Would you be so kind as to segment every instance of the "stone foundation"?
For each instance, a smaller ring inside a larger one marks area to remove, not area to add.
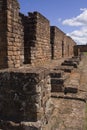
[[[45,125],[48,121],[52,112],[52,103],[50,98],[51,94],[50,92],[51,90],[50,78],[48,74],[49,71],[45,69],[41,69],[41,71],[38,67],[38,69],[32,70],[27,69],[23,70],[24,69],[16,70],[9,70],[1,71],[0,74],[0,87],[1,85],[0,94],[0,115],[0,120],[7,121],[13,121],[14,123],[29,122],[34,122],[39,121],[43,124]]]

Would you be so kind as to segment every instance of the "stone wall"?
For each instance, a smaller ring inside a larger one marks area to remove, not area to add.
[[[51,34],[51,58],[54,59],[58,59],[64,57],[69,57],[73,56],[74,52],[73,51],[73,47],[76,43],[68,36],[58,28],[54,26],[51,26],[50,32]]]
[[[50,24],[49,22],[44,16],[37,12],[32,12],[34,13],[29,13],[29,16],[28,17],[23,15],[21,15],[23,24],[24,26],[24,40],[25,56],[25,63],[31,63],[31,64],[36,66],[38,65],[42,65],[50,61],[51,59],[51,55],[50,40]]]
[[[37,12],[29,13],[28,16],[22,15],[24,14],[19,13],[19,5],[17,1],[15,0],[6,0],[4,1],[0,0],[0,16],[1,14],[0,21],[0,64],[0,68],[8,68],[6,67],[13,68],[17,68],[23,65],[23,63],[27,64],[31,64],[35,66],[40,66],[46,63],[50,63],[48,62],[52,59],[56,59],[56,60],[63,57],[71,56],[74,53],[72,52],[73,48],[74,42],[71,43],[72,40],[67,40],[67,39],[71,39],[67,37],[64,32],[63,32],[58,28],[54,26],[51,27],[51,30],[50,28],[50,24],[49,20],[39,13]]]
[[[51,53],[52,55],[51,54],[52,59],[58,59],[63,57],[63,46],[64,34],[61,30],[54,26],[51,26],[51,30],[50,28],[51,32],[50,30],[51,36]]]
[[[19,67],[23,64],[24,58],[23,45],[24,47],[23,42],[24,44],[23,37],[24,33],[23,32],[23,27],[21,22],[21,18],[19,16],[19,5],[17,1],[16,0],[12,1],[14,0],[8,0],[7,3],[7,44],[8,48],[7,52],[8,58],[8,67]]]
[[[67,48],[66,51],[67,55],[66,53],[67,56],[72,56],[70,57],[74,56],[74,47],[76,44],[76,43],[71,37],[67,36],[66,37],[66,44],[67,42],[66,47]]]
[[[35,34],[35,26],[33,24],[33,18],[31,21],[29,17],[24,15],[25,14],[20,13],[20,16],[22,20],[22,22],[24,29],[24,64],[31,64],[31,48],[34,47],[35,47],[33,43],[31,42],[34,40],[36,32]]]
[[[17,1],[15,0],[14,1],[12,0],[4,1],[0,0],[0,8],[1,6],[0,13],[0,68],[11,67],[20,67],[23,63],[23,54],[24,56],[23,51],[23,28],[20,17],[19,16],[19,5]]]
[[[51,89],[50,78],[48,69],[42,69],[38,68],[36,69],[30,70],[26,68],[24,71],[24,69],[20,69],[10,70],[11,69],[0,71],[0,109],[0,120],[3,120],[3,122],[7,121],[13,121],[14,123],[28,122],[30,121],[31,122],[41,121],[42,125],[47,123],[50,117],[52,111],[51,104],[51,98],[50,100],[51,92],[50,94]]]
[[[75,45],[74,48],[74,55],[77,56],[81,54],[83,52],[87,52],[87,45]]]
[[[49,121],[51,114],[52,114],[53,106],[51,102],[51,86],[49,74],[50,72],[49,70],[44,68],[43,66],[48,65],[45,67],[50,68],[52,64],[55,68],[55,63],[52,63],[51,60],[52,59],[58,60],[59,58],[68,57],[73,55],[73,45],[75,45],[74,41],[73,41],[65,35],[66,34],[56,27],[52,26],[50,30],[50,24],[49,20],[39,13],[37,12],[29,13],[28,16],[22,15],[24,14],[19,13],[19,5],[17,1],[18,0],[0,0],[0,69],[4,70],[0,70],[0,129],[5,130],[28,130],[26,129],[33,130],[41,130],[39,126],[38,125],[38,120],[42,129]],[[30,127],[30,122],[35,123],[38,128],[35,127],[33,128]],[[23,64],[28,64],[27,66]],[[4,68],[8,68],[6,69],[2,69]]]

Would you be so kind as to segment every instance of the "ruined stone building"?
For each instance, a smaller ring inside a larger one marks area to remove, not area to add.
[[[41,14],[37,12],[30,13],[29,12],[27,16],[23,15],[25,14],[19,13],[20,6],[19,8],[19,3],[15,0],[0,0],[0,122],[0,129],[5,130],[33,130],[33,127],[30,126],[30,122],[34,122],[38,127],[37,129],[35,126],[34,130],[40,130],[39,126],[43,126],[48,123],[50,116],[52,113],[53,108],[51,100],[51,89],[50,72],[50,68],[46,66],[52,63],[50,62],[52,62],[55,67],[55,61],[66,58],[70,58],[70,57],[74,56],[74,47],[76,44],[73,39],[68,36],[57,27],[55,26],[50,26],[50,21]],[[38,124],[38,121],[42,122],[40,123],[42,124]],[[28,122],[28,125],[25,123]]]
[[[52,59],[59,59],[59,58],[73,55],[73,47],[76,43],[69,37],[66,36],[61,30],[56,27],[50,27],[50,23],[48,19],[43,16],[39,13],[38,12],[30,13],[26,16],[20,13],[19,12],[19,5],[17,1],[15,0],[14,1],[8,0],[0,0],[0,43],[0,68],[17,68],[21,66],[23,66],[23,64],[30,64],[35,65],[45,64],[45,62],[49,62]]]

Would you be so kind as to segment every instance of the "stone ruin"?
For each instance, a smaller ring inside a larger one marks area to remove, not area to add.
[[[41,14],[37,12],[30,13],[26,16],[19,12],[20,6],[19,8],[19,3],[15,0],[0,0],[0,129],[5,130],[44,130],[44,126],[48,124],[54,108],[51,98],[53,92],[64,92],[69,91],[77,92],[77,88],[72,88],[72,86],[64,89],[64,82],[69,76],[75,66],[78,66],[79,58],[74,58],[74,47],[76,44],[72,38],[68,36],[57,27],[55,26],[50,26],[50,21]],[[70,59],[64,62],[62,62],[66,59]],[[68,71],[70,73],[64,73]]]
[[[76,43],[69,37],[66,36],[61,30],[56,27],[50,27],[50,23],[48,19],[41,15],[40,13],[36,12],[32,13],[28,13],[28,16],[22,15],[24,14],[19,13],[19,5],[17,1],[15,0],[14,1],[10,0],[0,0],[0,44],[0,68],[18,68],[24,65],[25,64],[31,64],[35,66],[40,66],[50,61],[52,60],[50,59],[58,59],[63,57],[72,56],[73,56],[73,47]]]

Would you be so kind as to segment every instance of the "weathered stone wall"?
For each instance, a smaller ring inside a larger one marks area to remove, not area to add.
[[[50,32],[51,34],[51,52],[52,56],[51,54],[52,59],[58,59],[63,57],[63,44],[62,46],[64,38],[64,34],[61,30],[54,26],[51,26]]]
[[[67,39],[68,39],[66,35],[64,35],[63,45],[64,47],[63,46],[64,50],[63,48],[64,52],[64,56],[62,57],[68,57],[68,48]]]
[[[31,55],[32,51],[30,50],[34,47],[35,47],[34,43],[32,43],[35,39],[36,35],[35,37],[36,33],[35,29],[36,29],[34,24],[35,22],[32,17],[32,19],[31,19],[27,16],[23,15],[25,14],[20,13],[20,16],[22,20],[22,22],[24,29],[24,64],[31,64],[31,58],[32,60]]]
[[[51,57],[50,39],[50,24],[48,20],[43,16],[39,13],[37,12],[33,12],[35,13],[29,13],[29,16],[28,17],[23,15],[21,15],[23,24],[24,26],[24,40],[25,56],[25,63],[31,63],[33,65],[41,65],[46,63],[50,61]]]
[[[70,52],[70,55],[74,56],[74,46],[76,46],[76,42],[71,38],[71,43],[72,43],[69,50],[70,50],[69,54]]]
[[[66,36],[66,56],[70,56],[68,57],[74,56],[74,46],[76,45],[75,41],[71,38],[72,37]]]
[[[11,70],[0,71],[0,109],[0,120],[7,121],[19,122],[19,123],[24,121],[25,122],[34,122],[39,120],[42,124],[46,124],[48,121],[50,117],[52,111],[51,108],[51,98],[50,100],[51,92],[50,94],[51,88],[49,73],[49,70],[45,69],[40,69],[38,68],[34,70],[25,69]]]
[[[5,130],[27,130],[25,129],[34,130],[40,130],[38,124],[38,120],[40,123],[41,127],[44,127],[46,123],[47,124],[52,113],[53,107],[51,103],[51,86],[49,74],[51,72],[47,69],[44,69],[43,65],[47,64],[46,68],[48,65],[49,67],[49,61],[51,65],[51,59],[56,59],[56,60],[60,58],[72,56],[73,52],[73,48],[74,42],[71,43],[72,40],[68,39],[68,37],[61,30],[54,26],[50,28],[50,24],[49,20],[44,17],[44,16],[37,12],[29,13],[28,17],[20,13],[19,12],[19,5],[17,1],[18,0],[0,0],[0,69],[5,68],[9,68],[4,70],[0,70],[0,129]],[[38,127],[38,128],[30,126],[30,122],[35,123]],[[25,64],[30,64],[34,66],[23,66],[23,62]],[[39,67],[36,66],[41,66]]]
[[[24,56],[23,47],[24,45],[23,44],[24,40],[23,42],[23,34],[24,36],[23,31],[23,27],[21,22],[21,18],[19,16],[19,5],[17,1],[16,0],[12,1],[14,0],[8,0],[7,3],[7,42],[8,48],[7,52],[8,56],[8,67],[20,67],[23,63],[24,59],[22,58],[24,57],[23,54]]]
[[[73,51],[73,47],[75,44],[75,43],[71,38],[66,35],[65,34],[65,33],[61,31],[61,30],[54,26],[51,26],[50,32],[51,34],[51,55],[52,53],[51,58],[54,59],[58,59],[64,57],[68,57],[73,56],[74,52]]]
[[[75,45],[74,48],[74,55],[77,56],[81,54],[79,53],[86,52],[87,52],[87,45]]]
[[[0,0],[1,2],[0,9],[1,7],[0,14],[1,14],[0,21],[0,51],[1,56],[0,61],[0,68],[4,68],[8,67],[13,68],[17,68],[23,65],[23,63],[27,64],[31,64],[35,66],[42,65],[49,62],[52,59],[58,59],[64,57],[66,57],[73,54],[72,49],[73,51],[73,44],[75,43],[71,43],[72,39],[70,42],[69,46],[68,44],[67,46],[67,36],[61,30],[54,26],[51,27],[51,30],[50,28],[50,24],[49,20],[44,17],[44,16],[37,12],[29,13],[29,15],[27,16],[23,16],[25,15],[19,13],[19,5],[17,1],[7,0],[4,1]],[[4,52],[3,50],[4,47]]]
[[[0,0],[0,9],[1,7],[0,12],[0,68],[11,67],[20,67],[22,65],[23,61],[23,54],[24,56],[23,51],[23,28],[20,17],[19,16],[19,5],[17,1],[16,0],[12,1],[14,0],[7,0],[9,1],[5,0],[5,1]]]

